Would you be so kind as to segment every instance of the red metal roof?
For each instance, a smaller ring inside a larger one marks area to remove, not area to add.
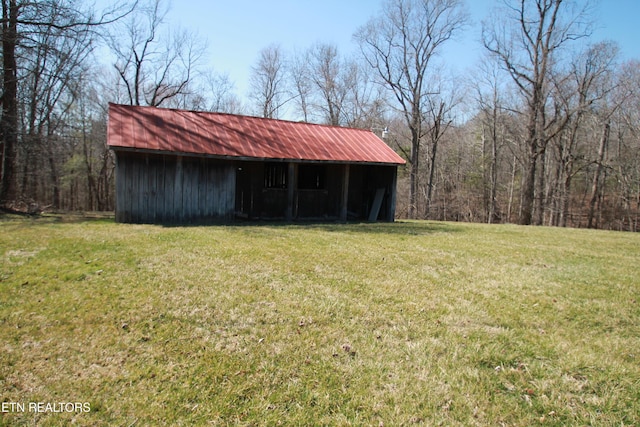
[[[372,132],[367,130],[337,127],[227,114],[147,107],[109,104],[107,144],[114,149],[130,149],[238,158],[312,161],[377,163],[403,165],[405,161]]]

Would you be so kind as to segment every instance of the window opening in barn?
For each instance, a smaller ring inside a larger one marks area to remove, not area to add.
[[[287,164],[283,163],[266,163],[264,167],[264,188],[281,189],[287,188]]]
[[[321,190],[325,189],[326,168],[322,165],[300,165],[298,169],[298,189],[307,190]]]

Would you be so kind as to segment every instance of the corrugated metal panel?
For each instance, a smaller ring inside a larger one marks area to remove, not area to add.
[[[311,161],[377,163],[388,164],[405,164],[405,161],[372,132],[366,130],[336,127],[225,114],[109,104],[108,145],[114,149],[121,148],[208,155],[212,156]]]

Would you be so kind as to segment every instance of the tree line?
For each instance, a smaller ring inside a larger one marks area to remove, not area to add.
[[[470,19],[463,0],[383,0],[376,15],[354,30],[354,52],[341,53],[336,45],[319,41],[305,49],[290,51],[275,43],[262,48],[252,67],[247,98],[238,96],[230,76],[206,68],[207,44],[198,34],[168,25],[168,5],[161,0],[122,1],[97,12],[74,0],[2,0],[2,109],[0,117],[0,200],[5,208],[33,212],[44,210],[112,210],[114,205],[114,157],[106,146],[106,109],[109,102],[223,112],[372,129],[408,161],[398,180],[397,214],[409,218],[602,228],[638,231],[640,211],[640,61],[621,61],[616,42],[593,40],[593,4],[576,0],[497,0],[491,16],[483,22],[480,42],[485,56],[472,70],[456,76],[441,59],[452,40],[470,29]]]

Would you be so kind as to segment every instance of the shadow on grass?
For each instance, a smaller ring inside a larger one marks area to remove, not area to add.
[[[12,213],[0,212],[0,221],[20,221],[24,222],[28,221],[32,223],[44,224],[55,223],[72,223],[95,222],[115,223],[115,216],[113,212],[74,212],[52,213],[25,214],[21,213]]]
[[[293,223],[263,221],[237,222],[225,225],[228,227],[247,228],[258,227],[264,227],[290,229],[307,229],[320,230],[330,232],[373,234],[416,235],[423,235],[437,233],[451,233],[463,231],[463,228],[450,223],[430,221],[419,221],[397,221],[392,223],[382,222],[349,222],[345,223],[333,222],[291,222]]]
[[[245,228],[248,230],[263,227],[289,229],[311,229],[332,232],[343,232],[369,234],[421,235],[437,233],[451,233],[463,231],[463,228],[451,223],[432,221],[410,220],[412,221],[398,220],[392,223],[384,222],[345,222],[301,221],[287,222],[274,220],[246,221],[238,220],[230,223],[201,223],[179,224],[149,224],[169,228],[214,227],[226,227],[240,230]],[[0,212],[0,221],[11,221],[28,222],[34,224],[72,223],[115,223],[115,216],[113,212],[78,212],[48,213],[33,215],[15,215]]]

